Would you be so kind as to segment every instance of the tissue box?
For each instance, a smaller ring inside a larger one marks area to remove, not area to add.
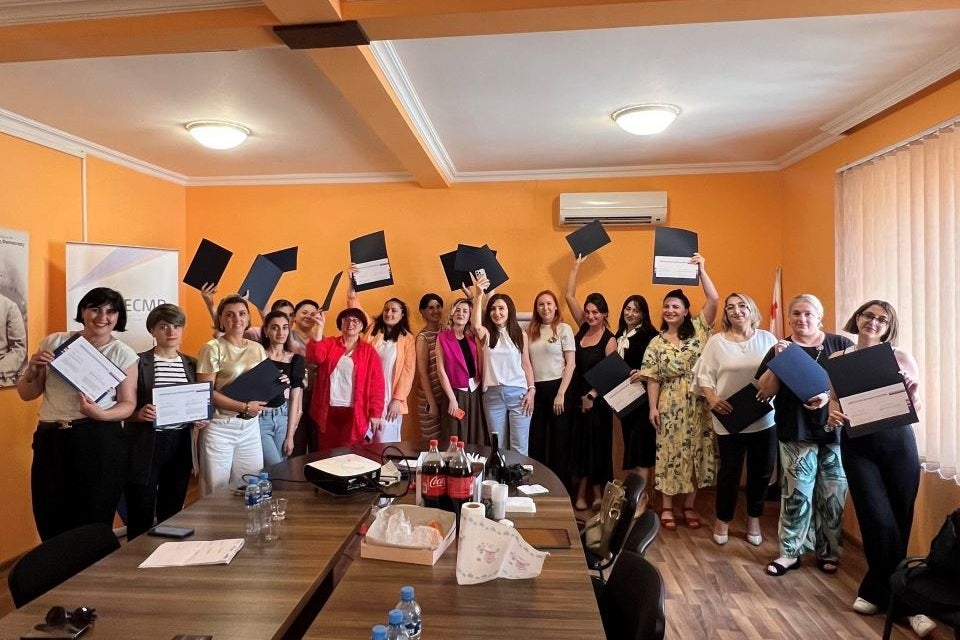
[[[424,565],[434,565],[447,549],[456,537],[455,522],[455,517],[453,513],[436,509],[407,505],[392,505],[389,509],[401,509],[414,526],[427,523],[434,519],[442,525],[444,538],[442,542],[436,549],[408,547],[379,542],[366,535],[361,542],[361,557],[366,558]]]

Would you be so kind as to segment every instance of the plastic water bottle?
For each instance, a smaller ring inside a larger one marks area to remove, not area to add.
[[[415,594],[414,586],[407,586],[401,587],[400,594],[400,600],[394,608],[404,613],[404,626],[409,636],[410,640],[418,640],[421,636],[421,627],[422,621],[421,608],[414,598]]]
[[[404,612],[398,609],[391,609],[388,614],[387,640],[409,640],[409,636],[404,626]]]
[[[259,481],[258,483],[260,491],[260,500],[263,502],[272,499],[272,484],[269,478],[268,472],[262,471],[259,475]]]
[[[257,478],[250,478],[244,494],[244,502],[247,513],[246,536],[255,538],[259,536],[261,527],[261,517],[260,490]]]
[[[387,640],[387,636],[388,630],[384,625],[374,625],[372,628],[371,640]]]

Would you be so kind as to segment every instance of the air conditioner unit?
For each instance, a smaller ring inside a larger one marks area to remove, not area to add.
[[[559,195],[559,225],[580,225],[599,220],[603,225],[638,226],[666,224],[667,208],[667,192],[663,191],[650,192],[567,193]]]

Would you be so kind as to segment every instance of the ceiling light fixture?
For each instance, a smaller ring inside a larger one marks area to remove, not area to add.
[[[251,133],[250,129],[242,125],[225,121],[207,120],[198,120],[187,123],[185,127],[193,137],[202,145],[210,149],[223,150],[235,148],[244,142]]]
[[[672,104],[651,103],[630,106],[619,109],[611,114],[612,119],[624,130],[635,135],[650,135],[660,133],[666,129],[676,118],[680,112],[680,108]]]

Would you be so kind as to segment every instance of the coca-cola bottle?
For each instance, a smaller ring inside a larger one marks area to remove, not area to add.
[[[505,459],[499,448],[498,436],[498,432],[491,432],[492,445],[490,453],[484,466],[484,480],[491,480],[500,483],[504,482],[506,463]]]
[[[473,479],[471,463],[464,449],[464,443],[458,441],[456,454],[449,462],[447,468],[447,493],[456,517],[458,532],[459,536],[460,511],[463,504],[473,499]]]
[[[429,441],[429,449],[421,467],[421,500],[424,507],[441,508],[442,502],[445,496],[447,488],[447,478],[443,460],[438,450],[438,441],[433,439]]]
[[[457,448],[457,444],[459,441],[458,436],[454,435],[450,436],[449,446],[443,454],[443,458],[445,463],[449,463],[450,459],[456,456]]]

